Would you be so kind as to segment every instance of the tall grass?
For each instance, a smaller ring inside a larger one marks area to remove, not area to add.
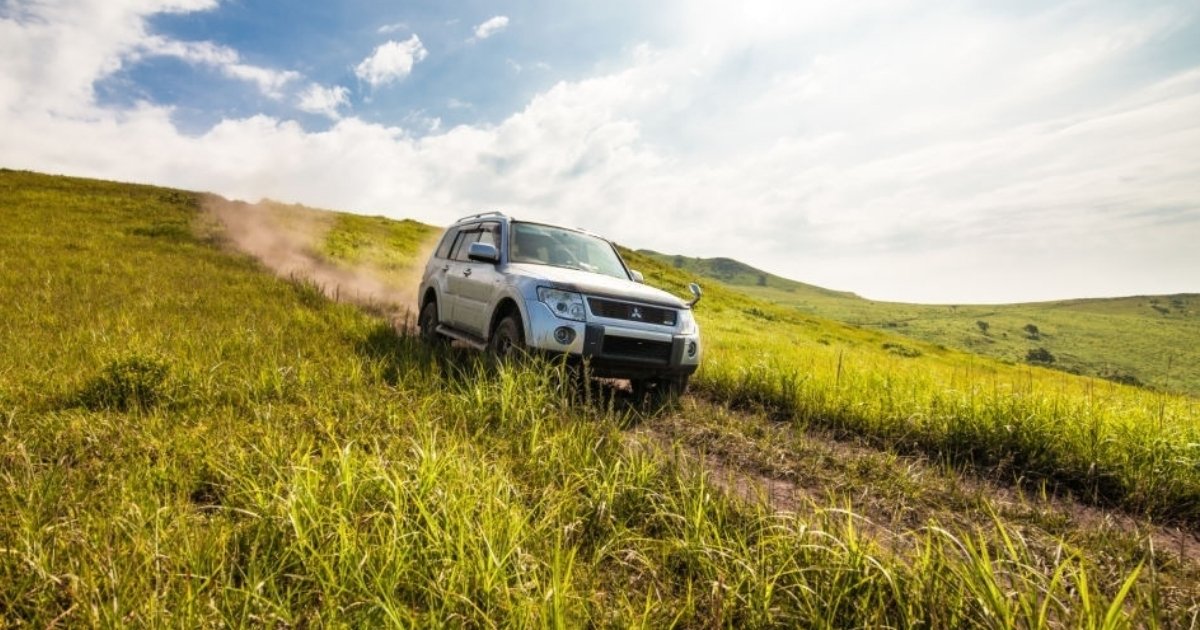
[[[174,191],[0,172],[0,425],[0,625],[203,626],[207,625],[787,627],[1119,626],[1140,623],[1187,624],[1197,607],[1160,605],[1171,600],[1155,578],[1161,560],[1147,553],[1143,566],[1099,567],[1069,547],[1026,541],[1004,525],[961,532],[930,525],[883,537],[847,510],[816,507],[791,515],[725,496],[698,466],[670,452],[628,446],[622,430],[633,419],[599,405],[579,405],[553,365],[498,366],[398,336],[388,324],[267,274],[250,262],[172,228],[194,220],[194,198]],[[701,384],[716,388],[723,370],[720,349]]]
[[[974,365],[931,357],[918,362],[881,353],[870,347],[781,344],[759,338],[752,347],[744,341],[718,337],[697,385],[720,401],[764,406],[798,423],[866,437],[902,450],[920,451],[955,462],[990,470],[1005,477],[1047,482],[1096,504],[1117,506],[1165,519],[1200,525],[1200,409],[1195,400],[1032,368],[1014,368],[986,363]]]
[[[704,471],[662,452],[624,448],[617,416],[572,404],[550,366],[454,368],[398,337],[391,355],[368,359],[340,385],[371,393],[334,403],[339,396],[319,383],[298,393],[301,403],[292,409],[233,405],[182,421],[165,412],[96,413],[74,408],[11,423],[4,449],[3,546],[0,610],[7,620],[43,623],[58,619],[91,625],[308,624],[388,625],[663,626],[803,627],[1010,625],[1102,627],[1107,619],[1161,618],[1154,585],[1136,572],[1107,584],[1087,562],[1066,548],[1049,553],[1031,548],[1013,534],[997,545],[994,531],[953,533],[931,526],[879,540],[861,533],[857,517],[840,510],[820,510],[801,518],[738,502],[716,491]],[[404,373],[406,380],[388,385],[388,373]]]
[[[705,359],[694,386],[721,402],[762,407],[783,419],[867,438],[903,451],[920,452],[1006,478],[1043,482],[1095,504],[1111,506],[1194,527],[1200,525],[1200,401],[1191,396],[1171,394],[1029,366],[1015,366],[948,349],[797,314],[789,309],[758,302],[721,286],[711,286],[696,312],[704,331]],[[690,278],[631,252],[632,264],[645,268],[650,281],[679,291]]]

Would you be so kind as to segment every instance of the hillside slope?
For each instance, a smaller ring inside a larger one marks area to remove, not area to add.
[[[693,258],[642,251],[646,256],[703,280],[717,280],[749,296],[865,328],[885,330],[931,343],[945,345],[1014,363],[1030,362],[1030,353],[1043,349],[1048,353],[1033,362],[1069,372],[1200,396],[1200,295],[1195,294],[1071,300],[1003,305],[927,305],[871,301],[847,292],[839,292],[778,277],[733,260]]]
[[[651,250],[641,249],[636,252],[663,265],[702,277],[715,279],[732,286],[743,287],[758,287],[774,289],[790,294],[818,296],[829,298],[859,299],[857,295],[850,292],[835,291],[821,287],[792,280],[763,271],[736,260],[724,257],[704,258],[664,254]]]
[[[0,171],[0,583],[0,626],[347,626],[892,627],[1050,624],[1075,627],[1149,620],[1182,626],[1200,610],[1194,569],[1135,537],[1083,531],[1058,515],[1029,524],[1007,521],[999,501],[980,500],[972,525],[901,524],[884,533],[847,512],[856,497],[833,490],[803,513],[782,513],[722,492],[711,471],[680,457],[672,445],[628,447],[624,431],[639,412],[579,402],[552,365],[494,365],[471,353],[435,350],[397,333],[392,322],[345,301],[346,293],[230,250],[237,239],[202,210],[203,196],[178,190]],[[824,427],[905,449],[939,453],[936,471],[952,460],[1002,478],[1025,474],[1129,510],[1193,525],[1200,502],[1191,443],[1199,442],[1193,402],[1028,368],[1018,370],[960,353],[803,315],[714,286],[700,310],[708,356],[697,389],[719,403],[764,409],[799,432]],[[330,270],[366,269],[399,289],[434,227],[326,212],[290,243]],[[679,291],[687,277],[630,253],[652,281]],[[923,479],[893,465],[886,490],[924,493]],[[271,233],[308,209],[267,204],[239,209],[280,215]],[[766,434],[767,420],[747,414],[745,436]]]

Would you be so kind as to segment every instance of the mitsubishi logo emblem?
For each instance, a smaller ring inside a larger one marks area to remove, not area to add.
[[[640,307],[634,306],[629,314],[631,319],[639,320],[643,319],[643,315]]]

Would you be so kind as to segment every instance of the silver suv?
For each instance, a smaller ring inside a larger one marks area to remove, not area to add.
[[[643,284],[641,274],[628,268],[611,242],[585,231],[517,220],[498,212],[468,216],[450,226],[426,265],[419,291],[419,328],[423,339],[445,342],[451,338],[504,357],[519,348],[541,351],[585,362],[594,376],[630,379],[636,392],[682,393],[701,359],[700,335],[691,309],[700,298],[699,286],[690,285],[694,298],[689,304],[664,291]]]

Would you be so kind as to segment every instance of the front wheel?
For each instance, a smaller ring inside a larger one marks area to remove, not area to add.
[[[524,345],[523,328],[519,316],[515,314],[510,314],[501,319],[495,329],[489,342],[489,350],[497,359],[504,361],[513,358],[524,351]]]
[[[419,314],[418,321],[418,325],[420,337],[425,342],[436,345],[445,345],[449,340],[436,331],[439,323],[438,318],[438,307],[436,301],[430,299],[422,308]]]
[[[687,374],[680,375],[641,379],[635,379],[631,381],[634,399],[638,405],[647,402],[653,407],[658,408],[673,406],[686,391],[690,378]]]

